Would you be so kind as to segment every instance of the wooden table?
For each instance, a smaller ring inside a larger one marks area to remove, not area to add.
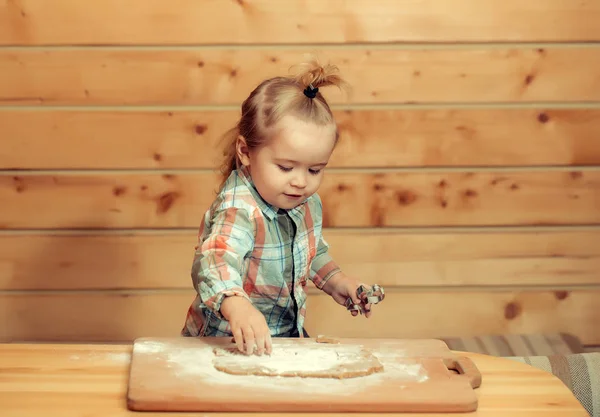
[[[111,417],[139,415],[146,417],[169,414],[129,411],[126,406],[126,394],[132,345],[64,344],[0,344],[0,414],[4,417],[53,417],[86,416]],[[586,417],[587,413],[567,387],[555,376],[527,365],[504,358],[460,352],[475,362],[483,376],[483,384],[477,391],[479,398],[479,410],[467,415],[488,416],[559,416],[563,417],[574,416]],[[204,415],[208,413],[172,413],[177,416]],[[221,413],[225,417],[234,417],[240,413]],[[424,417],[441,414],[417,414]]]

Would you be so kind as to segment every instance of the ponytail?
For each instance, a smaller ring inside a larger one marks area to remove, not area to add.
[[[318,88],[326,86],[335,86],[341,89],[349,89],[349,84],[338,75],[339,70],[337,66],[330,64],[322,65],[314,58],[309,61],[292,67],[292,68],[296,68],[296,75],[292,78],[304,89],[308,87],[313,88]]]
[[[222,137],[221,141],[224,142],[223,153],[223,159],[220,167],[221,181],[220,187],[221,189],[225,182],[232,172],[238,167],[239,163],[237,155],[237,142],[239,134],[239,125],[238,125],[228,130]]]

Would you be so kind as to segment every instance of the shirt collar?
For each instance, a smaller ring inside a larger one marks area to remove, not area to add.
[[[273,220],[277,215],[280,209],[266,202],[258,192],[253,181],[249,172],[246,166],[242,166],[237,169],[238,175],[243,182],[244,182],[251,192],[256,201],[258,206],[266,217],[270,220]],[[281,209],[281,211],[286,212],[286,211],[290,214],[298,214],[303,206],[307,200],[306,200],[297,206],[291,209],[287,210]]]

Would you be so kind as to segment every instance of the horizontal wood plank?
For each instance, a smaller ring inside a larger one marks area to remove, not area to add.
[[[292,0],[212,1],[177,0],[167,3],[156,0],[129,0],[125,5],[117,0],[105,0],[99,3],[86,4],[67,0],[54,0],[50,8],[44,0],[2,1],[0,5],[0,44],[42,45],[47,44],[199,44],[222,43],[246,44],[253,43],[312,43],[417,41],[421,42],[486,41],[583,41],[600,40],[600,30],[597,23],[600,18],[600,7],[596,1],[575,2],[567,0],[530,0],[525,4],[517,0],[456,0],[449,2],[432,0],[410,1],[382,1],[358,0],[325,2]]]
[[[552,291],[514,292],[388,292],[384,301],[377,306],[372,317],[367,320],[364,316],[354,317],[324,293],[309,295],[306,328],[310,335],[324,334],[341,337],[398,337],[407,338],[420,337],[429,338],[434,337],[471,336],[493,333],[557,332],[564,331],[575,335],[587,344],[600,343],[600,309],[598,305],[600,289],[556,294]],[[194,292],[181,290],[177,292],[123,293],[22,294],[0,293],[0,322],[5,324],[0,328],[0,341],[130,341],[137,337],[158,336],[177,336],[182,327],[188,307],[193,300]]]
[[[465,166],[600,165],[600,109],[521,108],[517,109],[488,108],[484,109],[448,109],[338,110],[334,112],[342,136],[330,162],[330,167],[430,167]],[[215,168],[220,162],[223,133],[237,122],[238,111],[228,110],[200,111],[130,111],[49,110],[44,111],[0,110],[0,132],[3,142],[0,152],[0,169],[182,169]]]
[[[289,68],[305,59],[304,51],[281,48],[236,49],[230,48],[205,49],[66,49],[0,50],[0,105],[239,105],[264,78],[288,74]],[[339,66],[341,75],[351,84],[352,90],[347,94],[334,88],[324,88],[322,92],[331,103],[355,104],[408,103],[509,102],[554,101],[567,102],[600,101],[600,46],[585,47],[519,48],[451,48],[447,49],[357,48],[323,47],[318,52],[324,62],[331,61]]]
[[[414,172],[333,172],[326,174],[319,192],[324,203],[324,223],[326,227],[450,226],[600,224],[600,170],[571,171],[551,170],[532,171]],[[218,181],[214,173],[183,172],[176,174],[141,174],[119,173],[0,175],[0,201],[8,202],[0,213],[0,228],[159,228],[198,227],[203,213],[212,202]]]
[[[369,284],[377,283],[386,288],[394,287],[517,286],[571,286],[600,284],[600,229],[561,231],[459,233],[459,232],[416,233],[387,231],[362,231],[325,229],[325,237],[330,245],[330,254],[347,274],[355,276]],[[190,275],[196,232],[182,231],[177,233],[99,234],[30,234],[24,235],[0,234],[0,290],[65,290],[192,289]],[[310,284],[308,290],[318,291]]]

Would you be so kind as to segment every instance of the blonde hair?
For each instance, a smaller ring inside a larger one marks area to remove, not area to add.
[[[334,65],[329,64],[322,66],[315,58],[307,62],[297,65],[297,74],[287,77],[276,77],[264,80],[252,91],[242,104],[241,109],[241,116],[237,124],[222,136],[225,144],[220,172],[222,177],[221,188],[233,170],[237,169],[241,163],[237,154],[237,144],[239,135],[244,138],[249,149],[255,149],[266,143],[270,137],[268,130],[273,128],[281,118],[290,114],[304,121],[309,121],[321,126],[336,123],[330,108],[322,94],[313,90],[327,86],[348,87],[347,83],[337,74],[338,68]],[[310,98],[305,92],[313,93],[314,98]],[[339,135],[336,128],[336,142]]]

